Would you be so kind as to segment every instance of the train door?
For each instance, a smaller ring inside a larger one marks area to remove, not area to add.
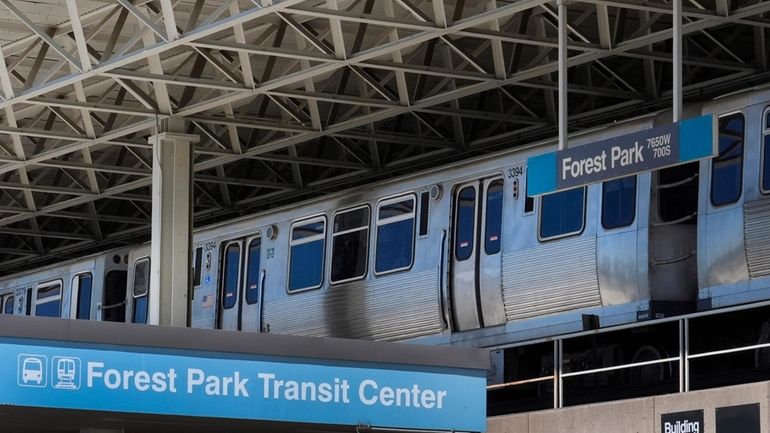
[[[111,270],[106,273],[104,282],[102,302],[99,307],[101,311],[101,321],[125,322],[126,309],[127,279],[127,271],[122,269],[117,270]]]
[[[5,295],[1,298],[2,302],[0,302],[2,309],[2,314],[11,315],[14,313],[14,297],[13,292]]]
[[[219,289],[219,301],[218,328],[230,330],[240,330],[240,321],[241,299],[239,287],[242,279],[242,255],[243,243],[241,240],[226,242],[222,251],[221,258],[221,273]]]
[[[244,269],[243,276],[244,280],[241,292],[239,314],[240,329],[251,331],[259,331],[261,327],[262,292],[265,279],[265,270],[261,269],[261,260],[262,240],[259,234],[248,240],[246,244]]]
[[[503,200],[503,179],[495,177],[461,184],[455,188],[454,215],[454,231],[451,254],[451,303],[455,329],[462,330],[498,325],[505,322],[501,286],[501,235]]]

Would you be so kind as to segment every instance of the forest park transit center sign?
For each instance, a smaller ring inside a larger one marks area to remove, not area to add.
[[[486,376],[485,365],[478,368],[396,363],[392,357],[383,361],[339,360],[266,354],[195,350],[40,340],[0,336],[0,358],[15,364],[15,373],[0,376],[0,404],[29,407],[214,418],[240,419],[309,424],[354,425],[391,428],[445,430],[480,432],[486,429]],[[414,351],[415,347],[388,343],[354,342],[330,339],[326,344],[346,345],[363,343],[367,352]],[[262,336],[241,334],[250,341]],[[309,338],[299,338],[296,344],[306,344]],[[424,352],[432,347],[419,346],[418,350]],[[266,336],[272,338],[298,338],[279,336]]]

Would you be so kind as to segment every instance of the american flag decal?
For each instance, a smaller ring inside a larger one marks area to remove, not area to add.
[[[209,308],[214,306],[214,295],[205,295],[202,300],[201,307],[204,308]]]

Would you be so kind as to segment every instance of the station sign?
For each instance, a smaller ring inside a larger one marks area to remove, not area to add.
[[[699,117],[678,122],[555,152],[548,153],[529,158],[527,164],[527,194],[531,196],[541,195],[667,167],[714,156],[717,148],[717,136],[716,123],[713,115],[705,115]]]
[[[668,413],[661,414],[661,433],[705,433],[704,426],[704,411],[700,409],[696,410]]]
[[[15,373],[0,375],[0,405],[6,405],[180,416],[205,417],[342,425],[361,425],[387,428],[445,430],[479,432],[486,430],[486,371],[455,368],[320,360],[256,355],[88,344],[69,344],[13,338],[0,338],[0,358],[8,361]]]

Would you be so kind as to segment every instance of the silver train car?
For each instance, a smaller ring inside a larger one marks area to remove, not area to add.
[[[194,234],[194,261],[191,312],[192,326],[247,331],[494,347],[524,340],[678,314],[698,308],[709,309],[770,299],[770,89],[760,89],[729,95],[698,106],[688,106],[686,115],[715,114],[719,130],[718,155],[711,159],[539,197],[527,196],[527,158],[556,148],[552,141],[457,163],[196,230]],[[126,322],[147,323],[150,262],[148,245],[85,259],[94,278],[89,319],[116,320],[112,305],[121,302]],[[48,281],[61,281],[59,312],[47,307],[46,314],[77,318],[72,282],[80,260],[50,270],[57,275],[32,272],[0,279],[0,296],[15,314],[39,314],[38,299]],[[571,147],[672,122],[669,113],[658,113],[571,136]],[[121,297],[110,295],[104,274],[119,268],[127,272]],[[112,256],[127,257],[109,265]]]

